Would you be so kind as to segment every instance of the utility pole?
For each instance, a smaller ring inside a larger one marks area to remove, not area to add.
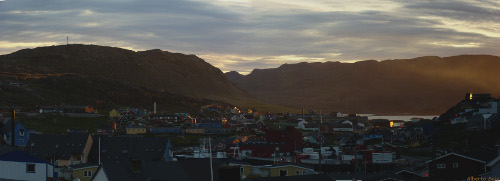
[[[318,134],[320,142],[319,153],[319,161],[318,172],[322,173],[321,172],[321,167],[322,151],[322,138],[320,133],[321,129],[322,118],[321,111],[320,109],[320,116],[321,122],[318,128]]]
[[[15,115],[15,109],[13,109],[12,112],[12,117],[11,132],[11,146],[14,147],[15,147],[15,120],[16,122],[15,118],[16,120]]]
[[[67,45],[69,45],[69,37],[67,37]]]
[[[210,158],[209,156],[210,160],[210,165],[211,177],[211,181],[213,181],[213,171],[212,158],[211,143],[211,139],[209,135],[209,152],[210,156],[209,154]]]

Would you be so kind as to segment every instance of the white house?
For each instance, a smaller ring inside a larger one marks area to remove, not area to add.
[[[334,117],[340,117],[338,118],[343,117],[344,117],[344,115],[340,112],[334,112],[330,114]]]
[[[307,122],[303,119],[300,118],[298,119],[299,121],[297,125],[297,129],[305,129],[306,128],[306,124],[308,124],[308,122]]]
[[[453,118],[450,123],[453,124],[463,123],[467,123],[468,122],[467,117],[455,117],[457,118]]]
[[[107,181],[109,180],[103,166],[101,165],[96,171],[92,178],[91,177],[91,181]]]
[[[483,108],[479,108],[477,112],[473,113],[476,114],[494,114],[498,113],[498,102],[489,102],[488,105],[488,107]]]
[[[22,151],[18,150],[14,150],[4,154],[0,155],[0,180],[46,180],[54,178],[54,166],[51,164],[39,158],[30,155]]]

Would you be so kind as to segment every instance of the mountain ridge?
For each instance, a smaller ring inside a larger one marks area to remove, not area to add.
[[[438,115],[463,98],[465,92],[488,92],[496,96],[500,95],[500,81],[495,79],[495,74],[500,71],[500,57],[489,55],[460,55],[448,57],[427,56],[410,59],[397,59],[380,61],[370,60],[351,63],[344,63],[336,62],[284,64],[276,68],[266,69],[255,69],[249,74],[233,82],[239,87],[260,100],[270,104],[275,104],[293,107],[299,107],[303,105],[312,109],[321,109],[327,111],[337,111],[353,113],[402,114],[410,113]]]
[[[75,95],[64,91],[63,86],[56,90],[46,87],[40,90],[35,88],[43,87],[42,82],[49,79],[61,83],[71,81],[83,83],[89,81],[89,85],[80,85],[86,90],[100,95],[96,97],[88,95],[93,99],[103,99],[113,101],[114,106],[118,102],[133,103],[133,100],[119,101],[113,98],[114,94],[102,91],[113,91],[123,99],[128,95],[127,89],[131,93],[130,97],[136,99],[140,98],[142,94],[155,96],[143,96],[152,103],[157,99],[161,99],[162,95],[168,98],[164,100],[176,100],[172,102],[162,102],[162,104],[185,104],[194,103],[199,108],[199,102],[210,103],[209,99],[216,103],[224,102],[228,104],[245,106],[247,102],[254,104],[260,104],[253,100],[244,92],[227,79],[221,70],[211,65],[202,59],[194,55],[187,55],[179,53],[173,53],[156,49],[137,52],[120,48],[91,45],[70,44],[57,46],[41,47],[30,49],[24,49],[5,55],[0,55],[0,81],[5,82],[17,81],[26,84],[26,89],[37,90],[40,95],[35,97],[55,97],[54,93],[66,98],[57,99],[61,102],[47,102],[51,104],[70,104],[75,103]],[[21,96],[14,92],[4,92],[10,87],[3,87],[4,95],[16,95],[15,98],[5,96],[3,100],[27,102]],[[107,82],[99,85],[103,88],[93,86],[90,82]],[[78,91],[77,86],[66,91]],[[86,100],[81,102],[89,103],[97,100]],[[44,101],[38,100],[33,102],[41,103]],[[146,102],[141,100],[139,106]],[[126,87],[137,87],[131,89]]]

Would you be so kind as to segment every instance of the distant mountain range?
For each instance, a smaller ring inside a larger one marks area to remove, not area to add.
[[[194,55],[187,55],[157,50],[140,51],[138,52],[117,48],[92,45],[74,45],[55,46],[21,50],[7,55],[0,56],[0,76],[3,80],[16,79],[25,85],[17,87],[4,87],[1,91],[0,100],[12,103],[61,104],[94,104],[99,101],[116,105],[143,106],[151,107],[155,101],[166,108],[171,108],[177,106],[199,109],[201,105],[220,102],[229,103],[239,103],[244,102],[248,95],[237,87],[226,78],[222,71]]]
[[[236,72],[225,73],[194,55],[188,55],[157,50],[139,51],[138,52],[117,48],[92,45],[82,45],[74,44],[21,50],[7,55],[0,55],[0,105],[84,105],[103,104],[109,107],[124,106],[132,106],[152,108],[152,102],[157,102],[160,108],[176,111],[187,111],[198,110],[202,105],[216,103],[251,108],[255,108],[259,111],[288,111],[297,112],[302,105],[307,110],[312,109],[325,112],[338,111],[345,113],[412,114],[441,114],[462,99],[466,92],[479,93],[490,93],[494,96],[500,95],[500,81],[498,74],[500,70],[500,57],[484,55],[466,55],[442,58],[438,57],[422,57],[413,59],[376,61],[372,60],[353,63],[341,63],[337,62],[286,64],[274,69],[256,69],[249,74],[244,76]]]
[[[479,93],[490,93],[494,96],[500,96],[500,57],[485,55],[463,55],[443,58],[432,56],[410,59],[377,61],[371,60],[352,63],[341,63],[337,62],[284,64],[278,68],[266,69],[255,69],[247,76],[237,76],[235,71],[225,75],[238,86],[256,98],[267,103],[295,107],[305,106],[305,109],[323,110],[323,112],[338,111],[345,113],[409,114],[441,114],[464,98],[466,92]]]

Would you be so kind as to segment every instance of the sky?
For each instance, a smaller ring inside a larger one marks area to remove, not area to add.
[[[286,63],[339,61],[344,62],[353,62],[363,60],[379,60],[409,58],[424,56],[451,56],[465,54],[488,54],[500,56],[500,1],[496,0],[467,1],[463,0],[365,0],[116,0],[0,0],[0,54],[7,54],[21,49],[64,44],[69,36],[69,43],[90,44],[118,47],[138,51],[153,49],[196,55],[224,71],[237,71],[243,74],[248,74],[254,69],[276,68]]]

